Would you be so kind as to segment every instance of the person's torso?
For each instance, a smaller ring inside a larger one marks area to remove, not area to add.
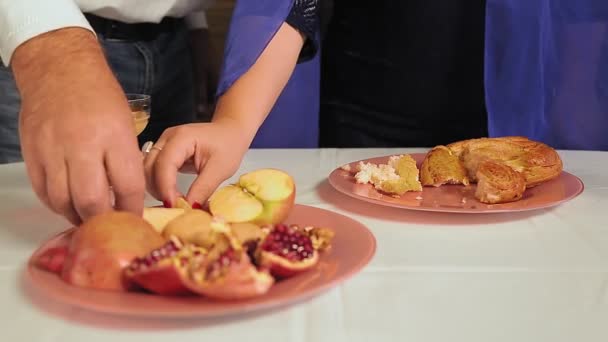
[[[400,124],[406,116],[410,122],[440,119],[454,121],[468,118],[457,118],[464,113],[475,119],[484,117],[483,70],[485,0],[428,0],[400,1],[380,0],[376,1],[334,0],[333,13],[323,45],[323,105],[350,108],[352,115],[373,115],[375,119]]]
[[[155,23],[159,22],[165,17],[184,17],[193,12],[203,10],[209,6],[214,0],[75,0],[76,3],[83,12],[93,14],[110,19],[130,23],[137,23],[148,22]]]

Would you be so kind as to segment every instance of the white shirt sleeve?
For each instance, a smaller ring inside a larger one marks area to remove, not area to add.
[[[91,27],[79,8],[73,0],[0,0],[0,56],[5,66],[9,65],[14,51],[19,45],[36,36],[54,30],[67,27],[81,27],[93,31]]]

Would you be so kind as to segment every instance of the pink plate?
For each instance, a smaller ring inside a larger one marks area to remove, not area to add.
[[[558,205],[574,198],[583,192],[584,186],[582,181],[577,177],[567,172],[563,172],[559,177],[536,187],[526,190],[522,199],[516,202],[497,204],[485,204],[477,201],[474,196],[476,185],[465,186],[461,185],[446,185],[439,187],[424,187],[422,192],[409,192],[399,197],[395,197],[379,192],[371,184],[356,184],[354,177],[354,171],[348,172],[339,167],[329,175],[329,183],[337,190],[351,197],[364,201],[385,206],[416,210],[458,213],[491,213],[525,211],[546,208]],[[389,156],[361,160],[364,162],[377,163],[387,163]],[[419,167],[425,157],[426,153],[414,153],[410,155],[417,161]],[[356,170],[359,161],[349,163],[351,170]]]
[[[376,251],[376,241],[371,232],[362,224],[348,217],[326,210],[303,205],[295,205],[290,216],[286,222],[328,227],[336,233],[330,250],[321,256],[319,263],[314,269],[275,284],[267,294],[254,299],[235,301],[214,301],[199,296],[185,297],[167,297],[143,293],[102,291],[75,287],[63,282],[58,275],[40,269],[33,264],[37,256],[58,242],[67,231],[45,242],[29,259],[27,279],[46,296],[72,305],[100,312],[133,316],[180,317],[217,317],[235,314],[243,314],[258,310],[264,310],[283,306],[310,298],[341,283],[360,271],[369,263]]]

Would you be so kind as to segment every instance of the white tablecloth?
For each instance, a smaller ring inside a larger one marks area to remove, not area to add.
[[[0,165],[0,340],[38,342],[71,341],[160,341],[164,342],[209,341],[386,341],[541,342],[608,341],[608,153],[561,151],[566,170],[582,178],[586,187],[581,196],[554,209],[518,214],[480,215],[440,214],[409,211],[370,205],[368,209],[357,209],[356,201],[334,191],[326,182],[326,177],[334,168],[347,162],[374,156],[417,151],[405,149],[329,149],[325,150],[252,150],[246,157],[239,173],[263,167],[283,168],[295,177],[299,189],[296,202],[332,210],[352,217],[367,225],[378,239],[377,255],[365,270],[342,285],[308,302],[277,311],[235,319],[207,320],[138,320],[98,314],[32,295],[23,279],[24,264],[31,253],[44,239],[66,228],[66,222],[48,211],[39,203],[31,190],[22,164]],[[183,175],[179,184],[185,189],[193,178]]]

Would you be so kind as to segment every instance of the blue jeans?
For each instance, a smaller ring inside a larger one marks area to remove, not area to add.
[[[106,38],[98,34],[100,42],[105,51],[109,64],[126,93],[150,94],[152,98],[150,123],[138,138],[140,145],[149,140],[156,141],[166,128],[195,121],[195,101],[192,63],[187,29],[184,25],[174,32],[161,34],[151,41],[125,41]],[[20,109],[20,100],[19,93],[10,69],[0,65],[0,164],[22,161],[18,130],[18,117]]]

